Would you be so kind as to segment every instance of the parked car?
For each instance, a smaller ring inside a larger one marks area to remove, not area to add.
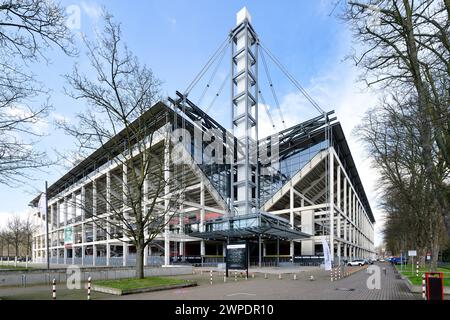
[[[407,258],[405,257],[393,257],[390,262],[396,265],[401,264],[406,264],[407,262]]]
[[[350,261],[346,264],[349,266],[362,266],[368,263],[364,260],[362,259],[358,259],[356,260]]]

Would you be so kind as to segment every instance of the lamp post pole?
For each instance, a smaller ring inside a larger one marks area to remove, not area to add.
[[[48,195],[47,191],[48,187],[47,181],[45,181],[45,208],[46,226],[46,248],[47,266],[48,271],[50,269],[50,265],[49,246],[49,228],[48,205]]]

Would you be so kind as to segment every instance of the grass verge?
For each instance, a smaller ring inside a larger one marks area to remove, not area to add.
[[[166,277],[148,277],[141,279],[131,278],[125,279],[105,280],[101,280],[93,282],[96,285],[118,289],[125,290],[129,290],[147,288],[172,285],[184,284],[188,282],[185,280]]]
[[[27,268],[23,266],[19,266],[15,267],[14,265],[0,265],[0,270],[4,269],[11,270],[22,271],[32,269],[29,267]]]
[[[422,276],[425,272],[429,272],[429,268],[425,267],[419,268],[419,274],[420,275],[416,276],[416,270],[415,268],[413,272],[412,270],[412,266],[410,265],[406,265],[402,267],[400,266],[396,266],[396,267],[400,274],[401,274],[409,279],[413,285],[422,285]],[[439,267],[438,269],[437,267],[437,272],[443,272],[444,274],[444,286],[450,286],[450,271],[448,268],[444,267]]]

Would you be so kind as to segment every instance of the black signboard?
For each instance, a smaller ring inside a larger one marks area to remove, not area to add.
[[[237,270],[246,270],[248,275],[248,248],[247,243],[237,243],[233,244],[227,244],[226,263],[226,273],[228,277],[228,269]]]

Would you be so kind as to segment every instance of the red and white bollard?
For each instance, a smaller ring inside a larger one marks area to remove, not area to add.
[[[87,292],[87,300],[90,300],[91,296],[90,298],[91,294],[91,277],[88,277],[88,281]]]
[[[53,279],[52,284],[52,300],[56,300],[56,281],[57,280]]]
[[[422,277],[422,297],[425,301],[426,299],[426,285],[425,274],[423,274]]]
[[[210,285],[214,284],[213,283],[213,279],[212,270],[210,270]]]
[[[419,261],[417,261],[416,264],[416,277],[420,276],[419,275]]]

